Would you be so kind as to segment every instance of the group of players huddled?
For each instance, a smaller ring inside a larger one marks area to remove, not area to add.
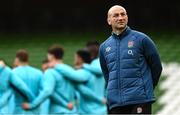
[[[63,60],[64,51],[62,46],[58,45],[54,45],[49,48],[47,52],[47,59],[43,61],[42,66],[42,71],[35,68],[29,65],[28,58],[28,52],[23,49],[18,50],[14,62],[14,68],[12,69],[5,64],[4,60],[0,60],[0,114],[63,114],[107,114],[106,100],[105,95],[106,95],[104,78],[101,69],[98,56],[99,44],[97,41],[91,41],[86,44],[85,48],[79,50],[75,53],[74,62],[74,68],[64,63]]]

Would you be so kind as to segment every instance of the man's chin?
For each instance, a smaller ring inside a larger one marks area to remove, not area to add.
[[[126,25],[124,25],[116,27],[118,30],[124,30],[126,27]]]

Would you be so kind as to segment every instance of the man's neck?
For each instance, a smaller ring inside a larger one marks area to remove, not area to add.
[[[55,64],[63,64],[63,60],[57,60],[56,59]]]
[[[113,33],[117,34],[115,35],[120,35],[126,28],[126,27],[122,29],[113,29]]]
[[[75,69],[81,69],[83,67],[83,63],[79,63],[81,64],[76,64],[75,67]]]
[[[21,64],[20,62],[18,66],[25,66],[29,65],[28,62],[21,62]]]

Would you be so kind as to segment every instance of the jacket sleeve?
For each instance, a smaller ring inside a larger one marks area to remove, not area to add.
[[[13,94],[12,89],[10,89],[6,91],[0,98],[0,109],[8,103],[9,99]]]
[[[44,102],[45,102],[46,99],[53,93],[55,85],[55,79],[52,73],[50,72],[52,71],[47,70],[44,74],[42,84],[42,91],[41,89],[40,93],[36,99],[35,97],[35,100],[31,103],[30,104],[30,109],[36,108],[37,107]]]
[[[39,114],[41,115],[44,114],[48,115],[49,114],[50,104],[50,99],[47,99],[47,100],[43,102],[40,106],[40,110]]]
[[[103,98],[98,97],[93,91],[82,84],[78,84],[80,85],[77,85],[77,88],[80,93],[84,96],[99,103],[103,103]]]
[[[0,71],[2,71],[4,67],[1,65],[0,66]]]
[[[55,70],[56,70],[62,74],[63,76],[72,81],[79,82],[86,82],[88,79],[88,77],[87,77],[85,72],[81,71],[78,71],[73,68],[69,66],[61,66],[60,64],[55,66]]]
[[[105,50],[103,50],[103,46],[101,44],[99,51],[100,63],[103,74],[106,82],[106,87],[107,87],[109,76],[109,72],[107,66],[107,65],[104,54]]]
[[[83,64],[83,68],[87,70],[96,75],[102,75],[103,74],[101,68],[100,63],[92,63],[90,64]]]
[[[10,77],[10,81],[11,85],[17,89],[19,91],[21,91],[19,92],[23,94],[23,96],[25,96],[28,100],[29,102],[34,101],[32,100],[36,97],[34,95],[27,86],[16,74],[12,72]]]
[[[154,43],[150,38],[146,37],[147,38],[144,38],[142,42],[143,44],[144,50],[144,54],[147,62],[151,70],[152,77],[154,89],[155,87],[158,83],[162,70],[162,67],[160,59],[158,52]]]
[[[67,107],[68,103],[68,102],[65,101],[65,97],[62,96],[64,95],[60,95],[55,92],[54,92],[52,96],[51,97],[54,102],[58,104],[64,106],[62,107]]]

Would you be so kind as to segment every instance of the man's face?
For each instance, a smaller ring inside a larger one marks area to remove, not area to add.
[[[47,56],[47,58],[49,62],[54,60],[55,59],[53,55],[48,53]]]
[[[18,58],[15,58],[14,61],[13,66],[14,64],[14,68],[15,67],[19,66],[20,62]]]
[[[55,59],[54,55],[48,53],[47,56],[49,63],[48,62],[48,67],[54,67],[56,63],[55,62],[56,59]]]
[[[75,54],[74,58],[74,62],[75,66],[81,65],[83,62],[81,57],[76,54]]]
[[[120,30],[125,28],[128,22],[128,17],[126,12],[124,8],[121,8],[118,7],[110,9],[110,11],[108,13],[108,24],[112,26],[112,28],[116,30]]]
[[[42,65],[42,69],[44,72],[47,68],[48,70],[49,64],[50,63],[43,63]]]

